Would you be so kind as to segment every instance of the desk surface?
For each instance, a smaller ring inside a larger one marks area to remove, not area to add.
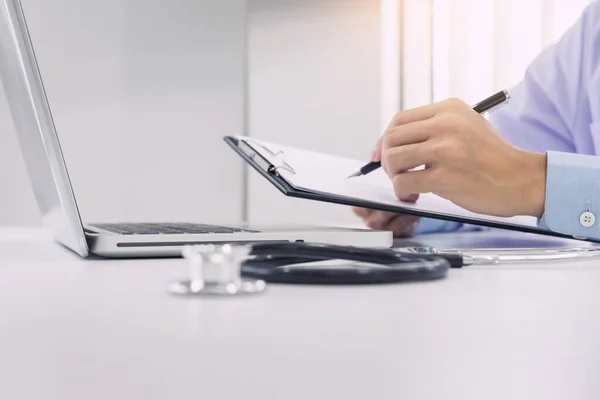
[[[263,296],[240,299],[181,299],[166,294],[166,283],[185,274],[185,265],[182,259],[109,261],[81,259],[51,242],[44,232],[33,229],[0,229],[0,398],[5,399],[231,399],[565,399],[600,399],[600,261],[565,263],[472,267],[452,271],[445,281],[400,285],[357,287],[315,287],[271,286]],[[432,236],[424,242],[444,240],[450,236]]]

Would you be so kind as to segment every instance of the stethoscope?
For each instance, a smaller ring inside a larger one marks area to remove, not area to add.
[[[187,259],[189,270],[189,279],[172,282],[169,286],[169,291],[174,294],[189,295],[232,295],[262,293],[268,283],[328,285],[355,285],[426,281],[446,278],[449,268],[464,266],[465,255],[447,255],[423,254],[398,251],[394,249],[376,249],[313,243],[282,242],[284,243],[258,243],[250,245],[202,245],[186,246],[181,254]]]
[[[451,268],[460,268],[475,264],[493,264],[529,261],[550,261],[571,260],[576,258],[600,256],[599,248],[515,249],[474,250],[438,249],[422,247],[377,249],[314,243],[283,242],[279,243],[257,243],[249,245],[204,245],[186,246],[182,253],[189,263],[189,279],[173,282],[169,286],[169,291],[174,294],[187,295],[234,295],[262,293],[268,283],[289,284],[336,285],[357,285],[428,281],[444,279]]]
[[[431,254],[415,254],[397,251],[393,249],[374,249],[324,244],[287,243],[283,244],[260,244],[253,246],[250,257],[242,263],[241,270],[242,276],[263,280],[274,283],[307,284],[328,284],[332,285],[390,283],[431,280],[444,278],[453,260],[462,260],[463,256],[459,255],[444,257]]]

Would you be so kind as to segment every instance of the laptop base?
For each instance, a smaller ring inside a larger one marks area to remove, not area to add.
[[[130,233],[126,234],[109,232],[106,228],[108,224],[92,224],[86,226],[86,237],[91,254],[102,257],[113,258],[180,257],[183,246],[198,244],[246,244],[272,242],[292,242],[301,241],[309,243],[319,243],[361,247],[382,248],[390,248],[393,244],[393,234],[389,231],[380,231],[365,229],[344,228],[344,227],[281,225],[216,227],[220,229],[229,229],[233,232],[193,233]],[[157,223],[156,225],[172,226],[172,223]],[[139,224],[146,227],[153,224]],[[113,224],[119,226],[123,224]]]

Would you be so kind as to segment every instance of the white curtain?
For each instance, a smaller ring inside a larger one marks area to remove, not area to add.
[[[579,17],[586,6],[594,0],[381,0],[382,24],[382,90],[382,127],[386,125],[394,110],[410,108],[449,97],[459,97],[471,105],[500,89],[509,88],[521,79],[528,64],[547,46],[557,41]],[[396,31],[400,35],[397,44],[390,38]],[[396,9],[400,10],[396,19],[390,17],[390,12],[395,13]],[[398,45],[398,55],[394,54],[394,44]],[[392,93],[394,89],[397,96],[395,102]],[[392,68],[396,59],[398,68]]]

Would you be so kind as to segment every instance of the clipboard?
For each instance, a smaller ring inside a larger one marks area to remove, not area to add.
[[[594,242],[600,241],[589,238],[580,238],[548,230],[537,226],[537,218],[522,216],[507,218],[476,214],[460,207],[434,194],[422,194],[416,203],[402,202],[395,197],[391,181],[385,176],[386,181],[381,177],[371,177],[371,175],[384,174],[381,169],[366,176],[347,180],[346,177],[364,165],[364,161],[349,159],[337,156],[260,140],[245,136],[225,136],[224,140],[242,159],[283,194],[289,197],[404,214],[494,228]],[[336,169],[337,175],[318,179],[315,174],[325,175]],[[374,179],[369,182],[360,182],[364,179]]]

